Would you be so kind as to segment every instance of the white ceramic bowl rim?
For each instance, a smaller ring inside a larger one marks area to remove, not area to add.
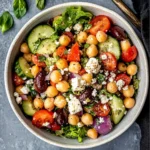
[[[131,118],[130,122],[119,132],[118,133],[107,140],[102,141],[100,145],[99,143],[88,145],[89,146],[84,145],[84,147],[82,144],[78,146],[75,147],[75,146],[68,143],[67,145],[58,143],[53,141],[48,140],[40,135],[41,134],[37,133],[30,128],[20,116],[17,112],[14,106],[11,101],[11,97],[9,91],[6,89],[9,89],[8,76],[7,71],[8,73],[8,66],[11,54],[12,48],[15,44],[16,41],[21,34],[27,26],[31,24],[33,20],[35,20],[40,16],[46,14],[46,13],[54,10],[65,6],[69,7],[67,6],[88,6],[103,10],[116,16],[132,31],[132,35],[133,34],[137,37],[138,41],[142,47],[143,50],[144,48],[141,42],[137,36],[136,35],[134,31],[129,24],[129,23],[116,13],[113,11],[98,5],[90,3],[84,2],[68,2],[70,3],[65,3],[54,6],[43,11],[35,16],[26,23],[19,32],[16,36],[12,43],[8,52],[5,64],[4,79],[5,77],[5,87],[7,96],[10,104],[14,112],[20,121],[29,131],[42,140],[50,144],[66,148],[85,148],[89,148],[101,145],[106,143],[112,140],[120,135],[124,132],[131,126],[138,116],[142,109],[145,102],[145,100],[148,90],[148,82],[147,83],[144,88],[145,88],[145,93],[143,93],[143,100],[141,100],[141,105],[134,118]],[[144,59],[147,70],[146,71],[146,75],[148,81],[148,67],[147,59],[145,51],[143,51]]]

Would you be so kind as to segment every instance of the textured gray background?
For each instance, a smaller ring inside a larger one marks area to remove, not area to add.
[[[12,7],[12,0],[0,0],[0,14],[5,10],[6,10],[10,11],[14,18],[15,22],[13,29],[8,32],[4,35],[3,36],[0,32],[0,150],[44,150],[48,149],[53,150],[65,150],[62,148],[56,147],[48,144],[40,140],[34,136],[22,125],[14,114],[9,104],[5,93],[4,84],[4,74],[3,76],[4,69],[5,59],[10,45],[15,36],[24,24],[31,18],[36,14],[40,12],[36,7],[35,4],[35,0],[27,0],[28,6],[28,12],[25,17],[24,17],[20,20],[16,19],[13,14]],[[140,148],[141,131],[139,127],[135,122],[125,133],[116,139],[111,142],[107,144],[93,149],[94,150],[100,150],[98,149],[105,150],[139,150]],[[111,9],[115,11],[121,15],[126,19],[127,19],[122,12],[110,1],[112,0],[83,0],[81,1],[91,2]],[[47,0],[46,8],[48,8],[54,5],[66,2],[70,2],[74,0]],[[125,1],[133,10],[132,5],[130,0],[125,0]]]

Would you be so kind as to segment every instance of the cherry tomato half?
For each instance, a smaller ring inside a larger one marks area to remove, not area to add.
[[[72,33],[70,32],[64,32],[63,35],[66,35],[70,38],[71,42],[74,42],[74,37]]]
[[[67,59],[65,58],[67,58],[67,54],[65,54],[66,48],[65,46],[59,46],[56,51],[56,55],[60,57],[61,58]]]
[[[96,35],[97,32],[100,31],[107,32],[109,29],[111,25],[110,21],[108,17],[103,15],[99,15],[99,16],[94,17],[90,23],[92,24],[92,26],[90,30],[89,31],[91,34]]]
[[[119,80],[123,80],[125,83],[125,85],[129,85],[131,81],[131,79],[127,74],[123,73],[117,75],[115,80],[118,81]]]
[[[40,62],[40,57],[43,55],[38,54],[34,55],[32,55],[32,62],[38,66],[41,67],[46,67],[46,66],[45,62],[41,61]],[[44,57],[45,56],[43,56],[43,57]]]
[[[109,71],[111,71],[115,70],[117,66],[117,62],[116,58],[112,53],[108,52],[105,52],[101,54],[100,57],[102,60],[102,62],[104,66],[105,69]],[[103,55],[106,55],[108,57],[106,59],[102,59],[102,54]]]
[[[85,69],[81,69],[78,74],[81,76],[86,73],[86,70]]]
[[[109,107],[108,103],[104,104],[98,103],[94,105],[94,112],[95,112],[97,116],[103,117],[108,115],[110,111],[110,107]]]
[[[137,52],[138,54],[137,49],[135,46],[133,46],[131,47],[126,51],[122,51],[122,53],[121,57],[124,62],[130,62],[134,60],[137,56]]]
[[[15,73],[13,75],[13,80],[16,86],[17,86],[21,85],[25,83],[24,80]]]
[[[52,122],[51,129],[53,131],[60,130],[61,128],[60,124],[59,126],[55,121],[53,124]]]
[[[79,63],[80,59],[80,55],[79,44],[77,43],[75,43],[72,47],[68,55],[67,60],[70,61],[78,61]]]
[[[39,128],[42,128],[44,122],[45,123],[47,122],[51,124],[54,122],[53,116],[53,112],[49,112],[48,110],[40,110],[38,111],[34,114],[34,115],[32,119],[32,124]]]

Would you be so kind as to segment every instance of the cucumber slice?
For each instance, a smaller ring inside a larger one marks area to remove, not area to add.
[[[109,103],[111,103],[110,107],[111,105],[112,115],[113,116],[111,116],[114,123],[114,124],[118,124],[121,120],[123,117],[125,112],[125,108],[122,100],[116,96],[114,95],[113,94],[113,98],[111,102]]]
[[[116,57],[116,59],[119,59],[121,54],[120,46],[118,41],[114,38],[113,38],[110,36],[108,36],[107,40],[104,42],[99,44],[100,51],[104,52],[108,52],[113,53]]]
[[[28,100],[24,100],[22,103],[22,108],[24,113],[29,116],[33,116],[37,110],[33,107],[33,103],[32,102],[31,97],[28,97]]]
[[[19,58],[15,65],[15,72],[19,75],[17,76],[24,77],[33,78],[33,75],[31,73],[30,66],[27,62],[23,57],[19,57]]]
[[[28,45],[30,49],[30,50],[32,53],[36,53],[38,47],[43,39],[50,38],[50,36],[54,33],[54,29],[48,25],[40,25],[36,27],[31,31],[31,32],[28,37],[27,42],[28,40]]]
[[[46,39],[42,41],[38,48],[36,53],[41,54],[52,54],[56,49],[57,45],[50,39]]]

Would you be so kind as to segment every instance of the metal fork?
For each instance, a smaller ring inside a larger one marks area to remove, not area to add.
[[[111,0],[125,13],[132,23],[133,24],[138,28],[142,27],[141,26],[141,22],[140,21],[129,7],[121,0]]]

